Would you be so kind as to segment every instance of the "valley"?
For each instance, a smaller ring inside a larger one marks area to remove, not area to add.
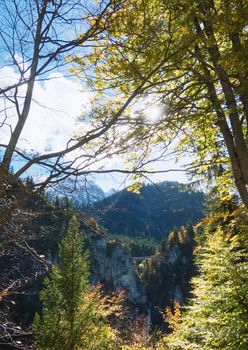
[[[180,192],[178,183],[163,183],[162,187],[166,188],[165,196],[161,190],[156,194],[156,188],[149,188],[149,196],[135,195],[125,191],[94,203],[89,211],[89,207],[72,209],[62,205],[58,208],[56,198],[48,200],[46,194],[34,198],[27,204],[24,215],[16,223],[14,218],[12,225],[15,225],[15,234],[5,244],[0,257],[1,285],[6,294],[2,314],[6,319],[10,334],[21,344],[32,342],[32,337],[25,336],[36,312],[40,312],[39,293],[42,287],[44,278],[49,274],[52,266],[58,262],[58,246],[66,231],[70,217],[74,210],[84,236],[85,244],[90,253],[90,282],[94,285],[101,283],[105,293],[109,294],[124,291],[125,308],[128,308],[128,317],[133,321],[142,316],[149,320],[149,333],[155,326],[165,328],[161,312],[168,306],[172,306],[175,300],[184,303],[190,292],[190,279],[195,272],[193,266],[193,259],[194,237],[191,224],[202,216],[203,194]],[[158,206],[156,210],[161,209],[157,216],[163,220],[149,233],[149,228],[153,227],[154,219],[149,221],[149,217],[144,217],[142,210],[148,211],[152,205],[148,200],[157,201],[154,195],[161,196],[163,205]],[[166,221],[163,217],[163,206],[168,208],[173,203],[172,211],[176,213],[177,221],[173,224],[174,229],[169,233],[171,226],[164,226],[164,234],[159,236],[157,228],[162,226]],[[102,226],[98,216],[101,211],[105,216],[107,210],[103,208],[103,204],[111,212],[112,220],[108,219],[108,223],[112,223],[112,227],[120,227],[118,232],[113,231],[109,232],[111,228]],[[115,221],[116,217],[120,219],[123,212],[132,213],[132,221],[127,220],[128,226]],[[129,200],[122,200],[122,207],[118,213],[118,201],[122,199],[123,193],[128,196]],[[145,220],[146,226],[143,232],[135,230]],[[2,341],[9,341],[7,333],[1,332]],[[184,218],[187,229],[183,227],[176,228],[177,223],[183,223]],[[128,228],[132,228],[134,222],[134,229],[128,232]],[[174,191],[180,198],[174,197]],[[185,198],[185,205],[182,199]],[[181,209],[186,208],[185,212]]]

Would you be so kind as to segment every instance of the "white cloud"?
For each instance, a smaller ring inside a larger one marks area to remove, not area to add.
[[[18,81],[18,75],[14,72],[13,68],[7,66],[0,69],[0,76],[1,88],[3,88],[9,86],[11,84],[17,83]]]
[[[82,88],[78,81],[67,78],[61,75],[50,74],[45,81],[36,83],[30,113],[17,146],[23,150],[39,152],[43,154],[63,149],[70,138],[81,129],[89,127],[85,123],[79,120],[80,115],[85,112],[89,111],[94,94],[89,92],[81,92]],[[10,101],[4,106],[4,99],[0,99],[0,123],[4,121],[7,112],[7,125],[0,127],[0,143],[7,143],[10,135],[10,127],[14,127],[17,121],[17,115]],[[120,188],[129,183],[126,175],[122,175],[117,173],[117,174],[95,176],[95,180],[107,191],[113,187]],[[139,110],[142,104],[144,117],[153,122],[157,121],[163,112],[160,106],[152,101],[145,100],[146,103],[139,103],[131,109],[135,118],[135,112]],[[0,69],[0,88],[18,80],[18,76],[12,68],[6,67]],[[149,177],[155,181],[170,180],[187,181],[185,175],[181,173],[168,173]],[[110,160],[99,162],[98,167],[120,169],[124,167],[123,159],[115,157]],[[161,170],[175,167],[174,160],[168,162],[158,163],[153,165],[153,169]],[[19,88],[19,95],[24,97],[25,87]],[[69,156],[79,155],[75,152]],[[94,164],[91,168],[98,168]]]
[[[61,76],[57,78],[45,81],[43,85],[39,84],[36,85],[34,93],[34,101],[38,102],[33,104],[30,112],[30,117],[25,125],[20,142],[22,144],[26,144],[36,150],[41,152],[52,151],[56,151],[64,148],[67,142],[73,134],[79,127],[79,123],[78,119],[83,111],[85,111],[89,108],[89,104],[92,94],[80,91],[80,86],[76,82]],[[33,133],[29,133],[31,129]]]
[[[34,89],[33,100],[28,118],[18,143],[18,147],[25,150],[43,153],[60,150],[65,147],[67,142],[79,128],[83,126],[82,122],[80,123],[78,118],[83,113],[90,109],[90,101],[93,97],[93,93],[81,91],[81,87],[77,81],[58,75],[50,74],[44,82],[37,82]],[[12,68],[3,68],[0,70],[1,86],[15,82],[18,76]],[[13,128],[17,120],[15,109],[11,108],[7,112],[8,117],[7,121]],[[0,135],[3,142],[8,142],[10,134],[10,129],[8,125],[1,129]],[[25,91],[22,87],[18,95],[23,96]],[[2,122],[6,115],[2,113],[0,120]],[[4,100],[0,101],[1,111],[3,106]],[[10,102],[7,107],[11,107]]]

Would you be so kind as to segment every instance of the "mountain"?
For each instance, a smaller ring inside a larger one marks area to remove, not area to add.
[[[129,251],[126,247],[126,240],[120,243],[112,236],[108,237],[105,230],[94,219],[81,211],[76,214],[84,235],[85,244],[90,254],[91,282],[103,284],[105,292],[109,293],[125,290],[125,310],[129,310],[130,317],[140,317],[144,312],[152,324],[160,324],[160,314],[158,308],[164,309],[167,305],[171,306],[176,298],[183,302],[188,298],[189,289],[189,281],[192,275],[191,270],[192,263],[193,235],[183,235],[181,231],[171,234],[163,240],[160,246],[157,242],[153,242],[153,250],[149,251],[150,247],[144,239],[138,240]],[[25,342],[32,344],[31,334],[29,328],[35,312],[42,310],[38,295],[42,288],[44,278],[49,274],[52,265],[58,262],[58,246],[66,231],[71,211],[67,208],[57,208],[46,201],[46,196],[42,194],[33,198],[20,215],[13,217],[13,221],[5,228],[0,226],[0,269],[1,273],[0,282],[3,292],[0,299],[1,303],[0,322],[4,323],[8,332],[15,336],[15,341],[19,341],[22,349]],[[142,197],[123,191],[105,199],[118,198],[123,193],[134,198],[141,207],[139,200],[146,203],[146,212],[151,211],[147,197],[151,199],[153,206],[157,197],[155,187],[147,186],[142,191]],[[185,203],[190,203],[189,194],[179,190],[178,184],[167,183],[157,186],[161,189],[166,188],[165,193],[180,193],[179,197],[186,196]],[[3,328],[0,332],[0,342],[5,343],[10,341]],[[140,250],[148,255],[140,258]],[[131,250],[136,256],[136,252],[138,257],[134,259],[130,254]],[[196,198],[202,198],[202,194],[196,193]],[[190,197],[194,204],[198,201]],[[129,322],[122,327],[124,331]],[[135,217],[139,222],[143,218]],[[97,205],[101,206],[103,200]],[[141,213],[141,209],[137,208]]]
[[[202,192],[185,190],[182,185],[176,182],[162,182],[158,184],[147,185],[142,188],[139,194],[134,193],[127,190],[123,190],[112,195],[94,204],[90,211],[91,215],[95,217],[100,224],[107,229],[112,234],[119,234],[133,237],[138,236],[160,239],[166,236],[175,226],[180,227],[187,224],[196,222],[203,217],[203,203],[204,195]]]
[[[38,294],[42,288],[44,278],[49,274],[52,265],[58,262],[58,245],[66,233],[71,213],[64,209],[55,209],[51,205],[44,203],[41,198],[35,198],[29,205],[32,209],[25,210],[23,217],[13,218],[14,234],[4,241],[0,241],[0,285],[3,292],[0,296],[0,323],[6,322],[6,330],[11,328],[11,332],[15,332],[15,336],[19,339],[19,329],[29,327],[36,312],[41,310]],[[77,218],[84,235],[85,245],[89,252],[91,272],[90,280],[92,284],[102,284],[106,292],[110,293],[114,292],[125,291],[125,301],[134,308],[140,307],[142,309],[146,308],[147,298],[144,286],[137,273],[136,267],[127,249],[117,242],[108,242],[104,230],[81,213],[77,213]],[[5,331],[0,329],[0,342],[5,341]],[[0,236],[3,237],[2,227],[0,227]],[[4,294],[5,299],[1,300]]]
[[[48,189],[47,193],[48,197],[51,201],[55,202],[56,198],[59,197],[63,203],[66,197],[71,202],[73,207],[78,210],[92,205],[96,202],[105,198],[105,194],[103,190],[97,185],[92,181],[87,181],[83,178],[76,179],[68,178],[68,179]]]

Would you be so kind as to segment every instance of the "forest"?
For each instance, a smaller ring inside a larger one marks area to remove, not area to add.
[[[50,350],[248,350],[248,2],[243,0],[8,0],[0,2],[0,204],[0,349]]]

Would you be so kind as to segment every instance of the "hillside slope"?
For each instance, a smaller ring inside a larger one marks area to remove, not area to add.
[[[108,229],[111,234],[120,234],[134,237],[139,236],[152,237],[160,239],[168,234],[175,226],[179,227],[191,223],[197,222],[203,215],[202,211],[203,207],[203,200],[204,196],[202,192],[185,191],[179,183],[175,182],[163,182],[156,185],[147,185],[142,188],[140,194],[136,194],[125,190],[116,193],[96,203],[91,209],[91,213],[98,221],[101,225]]]

